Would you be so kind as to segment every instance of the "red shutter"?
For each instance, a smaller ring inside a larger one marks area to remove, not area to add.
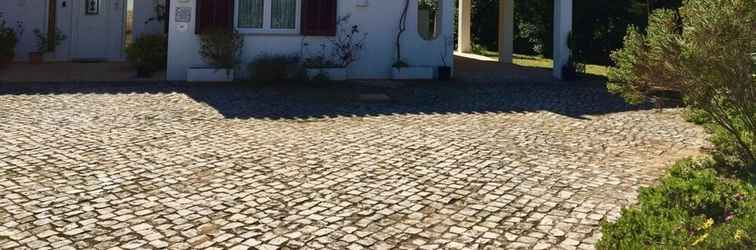
[[[234,24],[233,17],[234,19],[234,0],[197,0],[197,15],[195,27],[195,33],[199,34],[211,28],[217,28],[226,29],[232,32]]]
[[[302,0],[302,17],[301,32],[303,35],[316,36],[335,36],[337,28],[337,0]]]

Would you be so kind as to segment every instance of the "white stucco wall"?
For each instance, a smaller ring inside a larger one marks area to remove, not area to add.
[[[386,79],[391,77],[391,66],[395,60],[395,46],[394,42],[398,27],[403,1],[397,0],[367,0],[369,6],[365,7],[356,6],[358,2],[365,2],[365,0],[339,0],[339,16],[351,15],[350,23],[359,26],[368,36],[360,61],[353,64],[348,70],[349,77],[353,79]],[[194,20],[196,16],[196,0],[184,1],[172,0],[171,18],[169,38],[168,80],[186,80],[186,68],[205,65],[198,53],[199,45],[198,36],[194,34]],[[430,41],[423,40],[417,30],[417,0],[411,0],[407,23],[407,31],[403,34],[402,46],[404,60],[412,66],[442,66],[442,53],[450,65],[453,60],[453,46],[445,46],[445,40],[452,39],[454,32],[453,22],[454,16],[454,0],[442,0],[442,33],[437,39]],[[328,38],[318,37],[306,37],[296,35],[245,34],[245,44],[242,61],[247,64],[260,54],[302,54],[302,51],[319,51],[321,43],[326,42]],[[176,7],[192,7],[192,20],[185,31],[179,31],[175,19]]]
[[[113,61],[122,59],[121,47],[123,46],[123,35],[119,33],[124,31],[122,18],[125,18],[125,7],[126,0],[118,0],[102,1],[108,5],[102,7],[105,14],[105,7],[114,16],[109,23],[110,33],[104,37],[97,35],[77,37],[73,34],[76,23],[74,15],[79,13],[77,8],[81,7],[72,0],[58,0],[57,17],[57,27],[68,37],[56,50],[56,52],[46,55],[46,61],[63,61],[68,60],[76,55],[72,43],[77,39],[97,39],[98,44],[111,48],[108,58]],[[47,28],[47,22],[48,0],[0,0],[0,11],[8,24],[14,26],[19,21],[23,22],[24,32],[16,49],[16,61],[28,61],[28,53],[35,51],[36,41],[33,30],[38,29],[46,34]],[[152,17],[154,12],[151,2],[164,0],[135,0],[135,26],[139,26],[142,32],[162,32],[163,26],[156,21],[144,26],[146,19]]]
[[[155,6],[159,4],[164,5],[166,0],[134,0],[134,23],[133,25],[134,33],[137,37],[143,34],[160,34],[164,32],[164,27],[163,22],[153,21],[146,23],[150,18],[154,18],[157,15],[154,10]]]
[[[0,10],[3,14],[3,17],[9,25],[15,27],[17,22],[21,21],[25,30],[23,36],[19,38],[19,43],[16,47],[16,61],[27,60],[29,52],[33,51],[35,46],[35,39],[32,31],[35,29],[46,30],[47,25],[46,20],[47,7],[46,0],[4,0],[0,2]]]

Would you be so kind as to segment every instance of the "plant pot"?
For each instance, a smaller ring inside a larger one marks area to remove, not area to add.
[[[44,62],[44,54],[40,52],[30,52],[29,55],[29,59],[31,64],[40,64]]]
[[[568,65],[567,65],[562,68],[562,80],[565,81],[575,81],[577,78],[577,70],[575,67]]]
[[[13,62],[13,56],[0,56],[0,68],[4,67],[4,66],[8,65]]]
[[[192,67],[187,70],[187,81],[192,82],[230,82],[234,80],[234,69],[226,69],[211,67]]]
[[[318,76],[322,75],[326,76],[328,80],[335,81],[343,81],[347,79],[347,73],[346,68],[311,68],[306,70],[306,75],[309,80],[313,80],[318,78]]]
[[[397,80],[430,80],[434,79],[434,67],[403,67],[401,68],[392,68],[392,79]]]
[[[451,75],[452,77],[451,71],[452,73],[451,67],[445,66],[440,66],[442,67],[438,67],[438,79],[442,81],[446,81],[451,80]]]

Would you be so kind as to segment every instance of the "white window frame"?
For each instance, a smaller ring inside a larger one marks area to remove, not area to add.
[[[276,29],[272,28],[272,0],[263,0],[263,23],[262,28],[239,28],[239,0],[234,1],[235,6],[234,17],[234,26],[236,30],[240,33],[245,34],[300,34],[301,27],[301,9],[302,7],[301,2],[303,0],[296,0],[295,25],[295,29]]]

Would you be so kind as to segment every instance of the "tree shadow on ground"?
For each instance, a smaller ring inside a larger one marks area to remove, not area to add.
[[[161,93],[182,93],[201,103],[205,103],[228,119],[299,119],[337,117],[356,117],[411,114],[441,114],[502,113],[547,111],[583,120],[589,115],[598,115],[644,109],[651,109],[652,105],[628,105],[619,97],[608,93],[602,82],[546,83],[509,83],[505,84],[446,82],[411,82],[363,81],[359,82],[331,83],[291,82],[264,86],[241,83],[56,83],[0,83],[0,95],[96,94]]]

